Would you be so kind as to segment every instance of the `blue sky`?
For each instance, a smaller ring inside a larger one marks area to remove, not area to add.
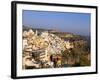
[[[55,29],[59,31],[65,32],[69,32],[81,35],[90,35],[90,28],[91,24],[90,26],[91,15],[88,13],[80,13],[64,12],[53,12],[41,11],[27,10],[23,10],[22,17],[22,24],[28,26],[32,26],[34,28],[40,28],[51,29]]]

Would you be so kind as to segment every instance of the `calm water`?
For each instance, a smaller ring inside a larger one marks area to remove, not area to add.
[[[67,64],[63,64],[62,67],[69,67],[71,66]]]
[[[78,64],[72,65],[67,64],[63,64],[62,67],[80,67],[82,65]]]

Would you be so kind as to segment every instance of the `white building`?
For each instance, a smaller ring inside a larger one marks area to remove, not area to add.
[[[73,48],[73,44],[72,46],[71,43],[68,41],[66,41],[65,43],[66,45],[67,50],[68,49]]]

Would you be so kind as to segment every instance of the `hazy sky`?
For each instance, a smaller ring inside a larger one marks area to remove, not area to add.
[[[82,35],[90,35],[90,28],[91,24],[90,26],[91,15],[88,13],[80,13],[64,12],[53,12],[41,11],[27,10],[23,10],[22,17],[22,24],[28,26],[33,26],[33,28],[40,28],[51,29],[55,29],[59,31],[68,32],[69,32]]]

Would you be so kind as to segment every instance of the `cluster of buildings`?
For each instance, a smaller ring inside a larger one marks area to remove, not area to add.
[[[65,41],[59,37],[54,34],[49,33],[48,31],[44,31],[40,33],[39,34],[38,30],[34,31],[31,29],[27,30],[29,31],[24,30],[23,33],[23,69],[27,69],[42,68],[61,67],[61,62],[62,56],[61,58],[62,52],[63,51],[67,49],[73,48],[73,44],[72,46],[71,43],[69,41]]]

